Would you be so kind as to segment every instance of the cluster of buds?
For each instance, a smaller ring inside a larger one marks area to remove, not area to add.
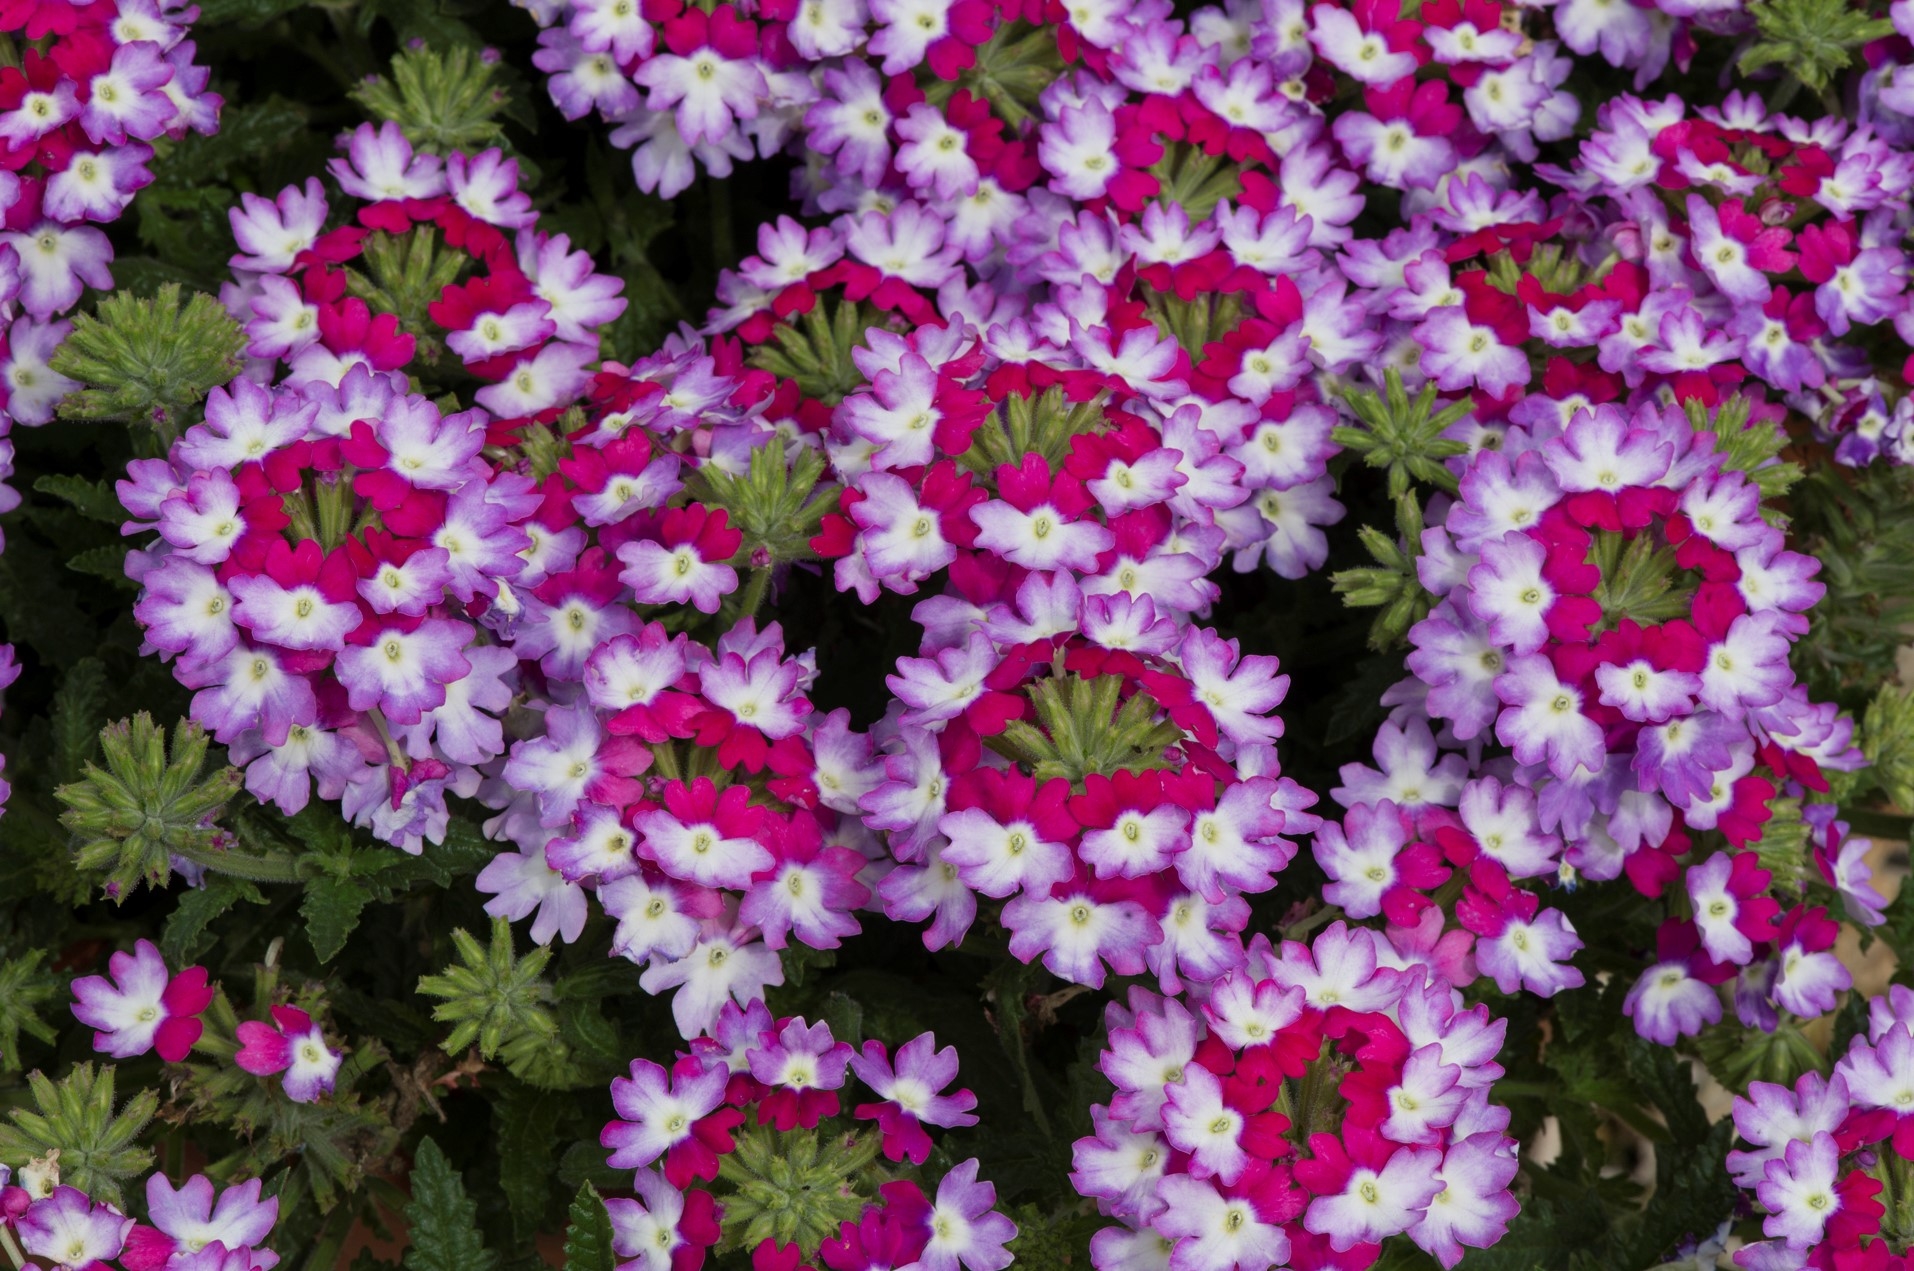
[[[942,1167],[933,1192],[927,1164],[934,1146],[926,1128],[975,1125],[975,1097],[967,1090],[947,1091],[957,1074],[957,1055],[925,1033],[891,1052],[882,1041],[867,1041],[860,1051],[834,1038],[828,1023],[774,1018],[760,1002],[745,1008],[731,1004],[669,1069],[641,1058],[610,1087],[617,1118],[601,1136],[613,1168],[634,1170],[634,1197],[607,1200],[621,1271],[697,1271],[709,1251],[743,1254],[761,1271],[916,1266],[932,1271],[1002,1271],[1012,1260],[1005,1247],[1018,1230],[996,1207],[995,1186],[979,1178],[975,1158]],[[844,1095],[853,1075],[871,1097],[844,1117]]]
[[[1218,1271],[1265,1266],[1358,1269],[1374,1264],[1384,1239],[1401,1233],[1451,1267],[1468,1247],[1487,1247],[1500,1238],[1518,1207],[1508,1189],[1518,1167],[1507,1111],[1487,1101],[1506,1024],[1463,1000],[1425,961],[1408,961],[1380,934],[1337,922],[1307,944],[1253,939],[1245,964],[1217,981],[1198,1007],[1138,989],[1107,1008],[1109,1039],[1099,1066],[1117,1089],[1110,1105],[1092,1108],[1097,1134],[1076,1143],[1074,1185],[1121,1225],[1105,1228],[1092,1242],[1093,1263],[1102,1270],[1166,1265],[1174,1271]]]

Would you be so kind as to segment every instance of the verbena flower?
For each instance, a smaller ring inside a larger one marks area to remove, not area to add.
[[[1011,1261],[1005,1246],[1017,1233],[972,1159],[899,1178],[878,1163],[878,1156],[923,1167],[932,1146],[922,1126],[969,1126],[975,1099],[967,1090],[943,1093],[956,1074],[956,1054],[925,1033],[898,1048],[895,1068],[882,1041],[867,1041],[862,1057],[834,1038],[828,1023],[774,1018],[760,1002],[743,1008],[733,1002],[714,1015],[708,1034],[694,1038],[669,1071],[647,1060],[634,1060],[630,1077],[613,1081],[613,1100],[620,1119],[605,1126],[603,1140],[615,1168],[636,1168],[637,1200],[609,1200],[616,1250],[648,1267],[696,1268],[713,1244],[749,1251],[755,1268],[821,1264],[842,1271],[869,1266],[934,1265],[946,1271],[999,1271]],[[867,1129],[844,1117],[841,1096],[856,1075],[876,1101],[857,1104],[857,1121],[878,1120]]]
[[[170,973],[156,945],[140,939],[132,954],[117,951],[110,959],[111,979],[97,976],[82,977],[73,983],[75,1017],[96,1030],[93,1048],[120,1060],[155,1050],[167,1063],[182,1063],[205,1028],[198,1016],[214,999],[205,968],[196,966]]]

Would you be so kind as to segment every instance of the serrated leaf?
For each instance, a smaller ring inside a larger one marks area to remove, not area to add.
[[[559,1162],[558,1177],[568,1185],[575,1183],[611,1190],[623,1189],[629,1186],[631,1176],[629,1171],[614,1170],[605,1164],[606,1153],[595,1137],[589,1140],[575,1141],[568,1146]]]
[[[306,0],[201,0],[199,24],[203,26],[230,23],[257,25],[291,12],[303,6]]]
[[[139,584],[127,576],[124,568],[128,549],[117,544],[106,544],[79,552],[67,560],[67,569],[103,579],[121,588],[135,592],[139,591]]]
[[[33,489],[60,498],[90,519],[117,527],[125,520],[126,514],[112,486],[104,479],[90,481],[80,476],[67,474],[46,474],[35,480]]]
[[[167,188],[217,183],[232,184],[229,170],[236,166],[254,167],[262,157],[314,138],[304,131],[311,120],[308,108],[275,94],[255,103],[240,104],[228,103],[221,111],[218,132],[210,136],[191,134],[161,151],[158,182]],[[208,24],[204,15],[221,0],[204,0],[199,26]]]
[[[352,879],[329,877],[308,882],[301,910],[309,938],[320,963],[330,962],[341,951],[360,920],[363,910],[372,897],[370,891]]]
[[[568,1224],[565,1237],[563,1271],[613,1271],[616,1259],[612,1247],[612,1232],[609,1217],[603,1199],[590,1182],[582,1184],[570,1207]]]
[[[1661,1112],[1675,1144],[1696,1142],[1707,1137],[1710,1122],[1700,1103],[1692,1071],[1685,1060],[1665,1046],[1652,1044],[1638,1037],[1630,1037],[1627,1045],[1629,1074],[1641,1091]]]
[[[499,1260],[495,1252],[486,1248],[478,1226],[476,1204],[466,1193],[462,1177],[430,1136],[423,1138],[415,1152],[410,1181],[412,1200],[404,1209],[411,1244],[403,1257],[407,1271],[494,1271]]]
[[[1723,1163],[1736,1138],[1733,1122],[1725,1119],[1695,1138],[1676,1136],[1673,1142],[1656,1146],[1657,1187],[1629,1245],[1629,1252],[1616,1264],[1634,1267],[1650,1267],[1670,1256],[1690,1238],[1712,1235],[1721,1223],[1733,1216],[1740,1193]]]
[[[51,757],[56,782],[76,781],[95,752],[99,732],[106,719],[107,679],[105,665],[96,658],[88,657],[77,663],[67,675],[54,699],[52,712],[53,750]]]
[[[1563,1271],[1569,1264],[1564,1252],[1571,1250],[1597,1251],[1606,1245],[1610,1230],[1609,1215],[1598,1197],[1591,1193],[1583,1192],[1567,1200],[1537,1197],[1528,1199],[1502,1239],[1488,1249],[1469,1249],[1458,1265],[1459,1271]]]
[[[265,903],[265,899],[253,883],[214,873],[208,877],[205,886],[183,892],[172,914],[167,917],[159,948],[169,964],[177,966],[193,962],[216,942],[217,937],[208,933],[209,924],[242,899],[255,904]]]
[[[514,1232],[521,1241],[534,1236],[546,1212],[556,1159],[557,1139],[552,1126],[569,1102],[564,1095],[529,1087],[516,1087],[494,1106],[494,1120],[500,1164],[499,1180],[510,1210]]]

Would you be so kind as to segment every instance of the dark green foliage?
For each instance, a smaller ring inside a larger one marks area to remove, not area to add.
[[[581,1185],[569,1208],[567,1229],[565,1234],[563,1271],[612,1271],[616,1259],[611,1247],[612,1235],[608,1216],[601,1196],[589,1182]]]
[[[1817,463],[1788,499],[1796,548],[1814,554],[1822,563],[1816,579],[1827,586],[1827,596],[1812,610],[1810,631],[1795,647],[1794,663],[1816,700],[1833,700],[1849,710],[1860,711],[1894,673],[1903,630],[1914,618],[1914,521],[1904,510],[1914,498],[1914,469],[1877,465],[1858,471]]]
[[[415,1152],[410,1176],[412,1200],[405,1209],[410,1245],[403,1262],[408,1271],[494,1271],[498,1256],[487,1248],[476,1221],[477,1205],[467,1194],[459,1173],[432,1137],[422,1138]]]

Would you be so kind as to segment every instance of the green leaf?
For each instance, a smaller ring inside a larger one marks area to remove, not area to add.
[[[1060,1210],[1048,1211],[1038,1205],[1026,1203],[1010,1211],[1017,1230],[1008,1247],[1020,1271],[1064,1271],[1091,1266],[1090,1243],[1096,1232],[1107,1224],[1107,1220],[1095,1213],[1083,1214],[1079,1205],[1067,1205]],[[1392,1271],[1406,1271],[1402,1266]]]
[[[321,963],[330,962],[344,948],[372,894],[364,886],[348,878],[327,877],[308,882],[301,910],[308,936]]]
[[[304,6],[307,0],[201,0],[199,25],[204,26],[231,23],[259,25]]]
[[[614,1170],[605,1164],[606,1153],[595,1136],[587,1140],[576,1141],[567,1146],[558,1166],[558,1179],[568,1185],[579,1184],[610,1191],[622,1190],[630,1186],[631,1175],[629,1171]]]
[[[616,1259],[612,1247],[612,1232],[609,1217],[602,1198],[590,1182],[581,1185],[570,1207],[568,1224],[565,1237],[563,1271],[613,1271]]]
[[[174,910],[167,918],[160,941],[161,952],[170,964],[181,965],[193,962],[217,941],[218,936],[208,933],[209,924],[242,899],[254,904],[265,904],[265,898],[253,883],[223,875],[211,874],[203,887],[183,891]]]
[[[1735,1127],[1726,1118],[1692,1139],[1678,1135],[1673,1142],[1656,1145],[1657,1181],[1655,1191],[1639,1221],[1627,1254],[1616,1261],[1619,1266],[1650,1267],[1673,1255],[1678,1246],[1693,1238],[1712,1235],[1722,1222],[1732,1217],[1741,1194],[1722,1163],[1735,1142]]]
[[[311,115],[307,107],[275,94],[249,104],[228,103],[221,111],[218,132],[209,137],[191,133],[181,141],[161,143],[158,173],[160,183],[172,188],[218,183],[230,185],[257,167],[261,158],[303,142],[320,140],[306,131]],[[198,25],[207,26],[205,15],[220,0],[209,0],[201,5],[202,17]]]
[[[475,1201],[467,1196],[462,1178],[436,1143],[429,1135],[419,1142],[410,1176],[411,1201],[404,1212],[411,1244],[403,1257],[407,1271],[494,1271],[499,1261],[495,1252],[486,1248],[478,1227]]]
[[[1896,679],[1897,659],[1906,639],[1902,629],[1914,620],[1914,519],[1906,511],[1914,502],[1914,469],[1877,464],[1858,471],[1832,464],[1820,464],[1790,493],[1790,545],[1822,562],[1817,581],[1828,587],[1824,599],[1812,608],[1810,632],[1794,647],[1792,662],[1805,679],[1814,700],[1832,700],[1857,714],[1866,709],[1880,687]]]
[[[65,501],[87,518],[117,527],[126,519],[126,514],[111,484],[104,479],[90,481],[77,475],[61,474],[46,474],[35,480],[33,488],[39,492],[53,495]]]
[[[558,1137],[552,1132],[554,1124],[571,1102],[566,1095],[521,1085],[508,1091],[494,1106],[494,1120],[500,1164],[499,1180],[511,1214],[513,1231],[520,1240],[530,1240],[542,1222],[551,1196],[551,1185],[557,1160]]]
[[[54,699],[52,710],[53,748],[52,760],[55,779],[63,782],[78,779],[95,751],[98,735],[106,716],[107,680],[105,665],[95,657],[82,659],[69,671]]]
[[[1872,937],[1885,942],[1895,953],[1899,967],[1914,967],[1914,887],[1904,886],[1885,909],[1886,923],[1871,930]]]
[[[369,31],[375,18],[383,18],[391,24],[401,44],[418,41],[437,46],[463,45],[476,49],[483,46],[483,40],[472,26],[449,13],[446,0],[361,0],[359,24],[362,32]]]
[[[1739,1028],[1729,1021],[1706,1028],[1697,1039],[1697,1048],[1711,1074],[1727,1089],[1740,1091],[1756,1080],[1790,1086],[1805,1072],[1824,1069],[1826,1060],[1790,1018],[1784,1018],[1772,1032]]]
[[[1610,1232],[1609,1216],[1598,1195],[1584,1190],[1563,1199],[1530,1196],[1502,1239],[1488,1249],[1468,1249],[1457,1271],[1566,1271],[1567,1267],[1591,1265],[1586,1262],[1570,1262],[1564,1255],[1571,1250],[1583,1250],[1593,1254],[1607,1245]]]
[[[127,548],[116,544],[106,544],[76,553],[67,562],[67,568],[76,572],[103,579],[125,590],[136,592],[140,590],[139,584],[127,576],[125,569]]]
[[[1647,1098],[1661,1111],[1674,1144],[1691,1143],[1706,1138],[1710,1121],[1700,1103],[1692,1072],[1687,1062],[1667,1047],[1651,1044],[1638,1037],[1629,1037],[1627,1047],[1629,1074]]]

